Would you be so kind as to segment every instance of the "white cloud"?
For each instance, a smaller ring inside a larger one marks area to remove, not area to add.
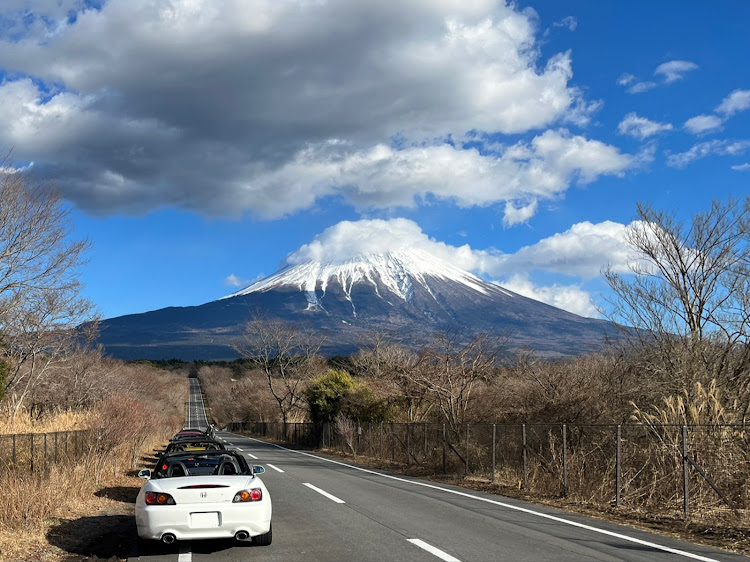
[[[739,112],[744,111],[750,108],[750,90],[743,90],[737,89],[728,95],[715,110],[718,113],[723,114],[726,118]]]
[[[233,273],[224,279],[224,285],[235,287],[240,287],[247,286],[248,282],[240,278]]]
[[[745,164],[731,166],[731,169],[735,171],[749,171],[750,169],[750,163],[743,163]]]
[[[650,81],[644,81],[642,82],[638,82],[634,84],[627,89],[627,92],[633,94],[643,93],[652,89],[658,85],[654,82]]]
[[[523,275],[515,275],[502,282],[501,286],[521,295],[585,317],[597,318],[601,316],[592,300],[590,293],[582,289],[577,285],[560,285],[542,286],[536,285]]]
[[[750,149],[750,141],[746,140],[737,141],[721,140],[714,140],[696,144],[687,151],[682,153],[672,154],[668,154],[667,160],[667,164],[673,167],[682,168],[696,160],[712,155],[732,156],[741,154]]]
[[[591,279],[600,275],[602,268],[609,264],[615,272],[625,272],[633,261],[629,247],[625,242],[625,225],[609,221],[595,224],[588,222],[577,223],[566,231],[541,240],[533,245],[524,247],[513,254],[504,255],[491,266],[486,268],[486,272],[497,276],[529,272],[537,270],[562,274],[587,279]]]
[[[537,208],[535,200],[560,198],[573,183],[586,184],[603,175],[619,175],[637,164],[635,157],[621,153],[614,147],[560,130],[549,130],[527,142],[519,142],[494,154],[483,155],[476,149],[463,149],[447,144],[411,147],[400,150],[382,144],[360,151],[347,142],[335,141],[308,146],[295,155],[294,160],[281,168],[258,176],[230,202],[214,200],[213,204],[252,205],[260,216],[275,217],[311,206],[317,198],[337,193],[359,209],[412,207],[428,196],[451,201],[463,208],[511,202],[506,208],[506,223],[510,225],[530,218]]]
[[[706,114],[693,117],[689,119],[684,123],[683,127],[690,132],[694,134],[700,134],[721,129],[723,124],[723,120],[717,116],[713,115],[704,115]]]
[[[512,254],[503,253],[494,248],[474,249],[467,245],[456,247],[434,240],[424,233],[418,224],[408,219],[399,218],[388,220],[377,220],[344,221],[330,227],[287,257],[283,265],[296,265],[309,260],[320,261],[343,261],[364,253],[383,253],[407,247],[419,248],[466,270],[490,277],[500,284],[520,293],[579,314],[595,315],[595,311],[586,292],[578,285],[560,284],[537,288],[530,279],[535,272],[558,274],[581,279],[592,279],[599,276],[603,268],[609,265],[617,272],[628,272],[634,260],[624,239],[625,225],[607,221],[596,225],[588,222],[575,224],[568,230],[523,248]]]
[[[526,204],[511,202],[510,201],[506,203],[503,222],[507,226],[511,226],[517,224],[526,222],[535,215],[538,207],[538,201],[535,199]]]
[[[389,207],[431,191],[421,169],[406,199],[394,191],[388,180],[383,192],[353,171],[358,165],[375,173],[406,174],[406,165],[444,167],[445,159],[462,160],[454,153],[438,148],[435,139],[463,138],[469,130],[494,135],[538,131],[568,121],[584,124],[602,103],[585,101],[581,90],[570,86],[573,65],[570,51],[541,58],[534,14],[491,0],[408,0],[398,3],[296,0],[277,2],[237,0],[110,0],[97,9],[85,8],[83,2],[49,0],[34,5],[40,26],[24,26],[24,0],[16,0],[1,14],[22,26],[24,35],[0,33],[0,73],[31,78],[8,79],[0,88],[0,145],[13,146],[17,159],[37,162],[39,172],[55,178],[64,195],[92,213],[138,212],[170,204],[217,214],[252,213],[259,216],[277,216],[313,205],[318,195],[340,190],[354,201]],[[588,166],[566,171],[557,163],[544,164],[538,150],[524,166],[558,178],[589,177]],[[511,165],[469,155],[463,160],[482,165],[470,175],[485,187],[498,179],[497,168]],[[348,173],[331,174],[331,138],[348,147],[333,157],[347,161]],[[404,154],[393,154],[381,162],[367,162],[396,137],[403,140]],[[438,197],[465,199],[458,190],[438,184]],[[359,187],[324,184],[329,177],[358,180]],[[274,179],[283,177],[295,181],[278,192]],[[317,171],[316,182],[306,182],[302,171]],[[521,186],[510,197],[530,198]],[[568,18],[559,23],[574,28],[576,20]],[[590,153],[596,140],[582,148]]]
[[[628,135],[643,140],[649,137],[665,131],[673,130],[673,126],[668,123],[661,123],[649,120],[648,118],[638,116],[634,111],[625,116],[618,126],[618,133]]]
[[[720,104],[715,108],[715,112],[720,115],[709,115],[705,114],[694,117],[687,120],[684,125],[685,129],[694,134],[701,134],[721,129],[723,124],[733,115],[739,112],[744,111],[750,108],[750,90],[743,90],[737,89],[724,98]]]
[[[553,23],[551,27],[562,27],[566,28],[570,31],[575,31],[577,27],[578,23],[576,18],[572,16],[567,16],[559,21]]]
[[[698,69],[698,65],[690,61],[674,60],[659,65],[654,71],[654,75],[663,77],[666,84],[684,79],[686,73]]]
[[[674,60],[659,65],[654,71],[654,75],[663,78],[663,84],[669,84],[683,79],[687,72],[698,69],[698,65],[689,61]],[[631,94],[637,94],[645,92],[655,88],[661,84],[647,80],[639,80],[635,75],[628,73],[623,73],[617,80],[618,85],[627,86],[627,92]]]

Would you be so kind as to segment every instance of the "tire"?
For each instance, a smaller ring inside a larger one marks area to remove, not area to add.
[[[269,531],[264,534],[258,535],[252,538],[252,544],[256,546],[267,546],[271,545],[272,541],[272,529],[273,528],[269,527]]]

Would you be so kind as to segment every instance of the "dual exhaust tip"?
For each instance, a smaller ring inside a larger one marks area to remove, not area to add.
[[[171,533],[165,533],[161,538],[161,540],[164,544],[169,545],[173,544],[176,539],[175,535]],[[235,539],[239,541],[245,541],[249,539],[249,533],[246,531],[238,531],[235,535]]]

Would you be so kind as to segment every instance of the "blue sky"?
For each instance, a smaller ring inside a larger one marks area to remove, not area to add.
[[[94,242],[82,275],[89,296],[105,318],[169,306],[197,305],[224,296],[302,256],[341,260],[375,244],[382,252],[401,244],[417,245],[518,292],[582,314],[594,315],[604,289],[599,271],[608,264],[623,272],[632,258],[621,238],[639,200],[688,218],[714,200],[750,193],[750,66],[747,62],[750,4],[744,1],[520,2],[514,6],[489,0],[403,0],[397,3],[295,0],[108,0],[4,0],[0,14],[0,146],[39,180],[52,180],[71,206],[76,234]]]

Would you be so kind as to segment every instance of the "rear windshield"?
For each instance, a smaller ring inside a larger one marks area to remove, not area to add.
[[[162,478],[182,476],[226,475],[231,474],[252,475],[252,471],[242,456],[225,451],[200,451],[196,452],[186,451],[185,453],[171,454],[162,458],[157,467],[154,476],[156,478]]]

